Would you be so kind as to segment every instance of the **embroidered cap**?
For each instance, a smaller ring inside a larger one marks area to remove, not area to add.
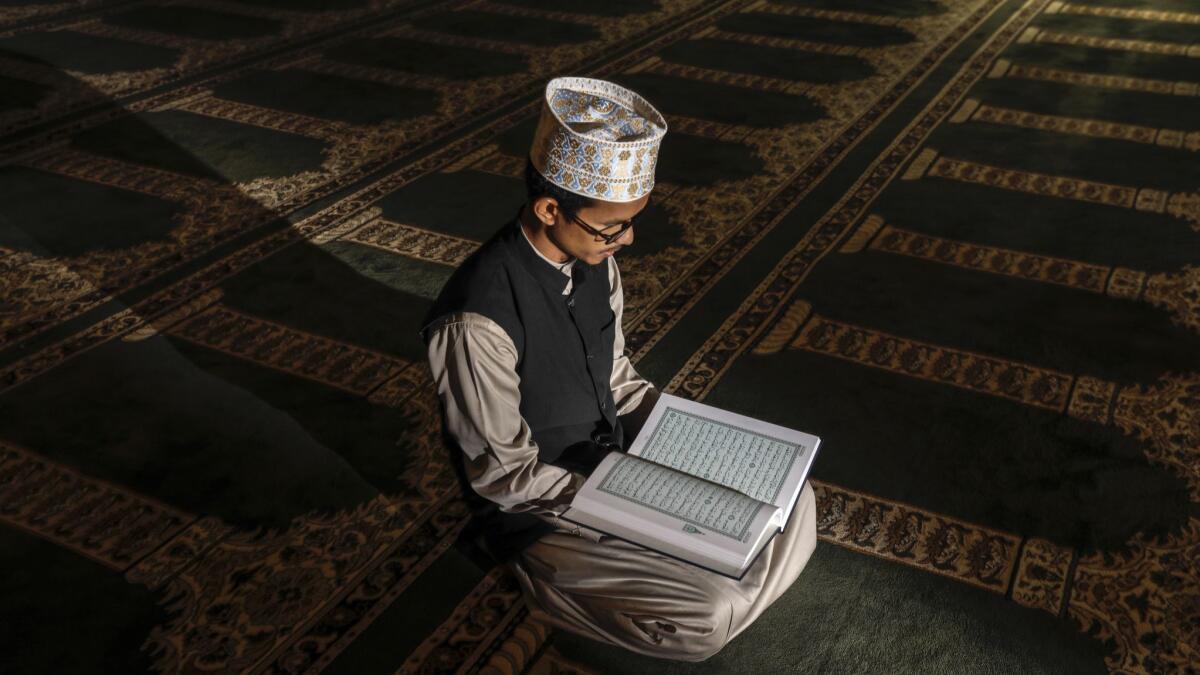
[[[562,77],[551,80],[547,85],[540,120],[535,134],[530,157],[535,169],[550,182],[571,192],[606,201],[619,202],[633,201],[652,191],[659,145],[668,128],[663,116],[641,96],[612,82],[587,78]]]

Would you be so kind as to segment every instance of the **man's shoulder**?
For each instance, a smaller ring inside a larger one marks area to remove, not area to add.
[[[504,280],[512,258],[510,226],[505,226],[467,256],[455,270],[445,284],[444,289],[460,293],[465,292],[472,294],[492,289],[497,283],[506,284]]]
[[[467,257],[451,275],[443,287],[426,317],[423,333],[427,332],[435,322],[441,321],[445,316],[457,313],[470,313],[487,316],[494,320],[498,320],[507,315],[512,295],[511,266],[511,246],[507,238],[506,226]]]
[[[497,278],[506,274],[507,252],[502,248],[485,244],[470,254],[459,266],[451,276],[447,283],[447,287],[456,284],[464,287],[468,290],[477,290],[478,287],[487,288],[496,282]]]

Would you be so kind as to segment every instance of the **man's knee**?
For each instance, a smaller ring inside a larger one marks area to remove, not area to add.
[[[701,662],[710,658],[720,652],[729,641],[727,635],[719,640],[706,640],[696,646],[695,648],[687,650],[678,660],[690,662]]]
[[[804,512],[801,526],[804,531],[804,545],[806,550],[805,559],[809,557],[815,548],[817,539],[817,506],[814,491],[810,485],[806,485],[804,497]]]
[[[732,638],[733,608],[728,599],[714,594],[708,606],[706,619],[697,630],[688,632],[672,645],[678,651],[669,658],[692,662],[704,661],[720,652]]]

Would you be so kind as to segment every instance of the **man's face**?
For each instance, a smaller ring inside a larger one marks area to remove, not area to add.
[[[620,237],[609,243],[584,228],[560,208],[554,208],[555,223],[550,234],[555,244],[566,252],[590,265],[594,265],[604,261],[618,250],[633,243],[635,236],[633,227],[626,230]],[[649,198],[649,193],[632,202],[611,202],[595,200],[593,204],[573,214],[591,228],[605,234],[613,234],[621,230],[623,223],[638,215],[647,205]]]

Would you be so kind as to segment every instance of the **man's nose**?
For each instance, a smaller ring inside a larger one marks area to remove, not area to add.
[[[631,245],[635,239],[635,232],[636,226],[631,226],[614,242],[626,246]]]

